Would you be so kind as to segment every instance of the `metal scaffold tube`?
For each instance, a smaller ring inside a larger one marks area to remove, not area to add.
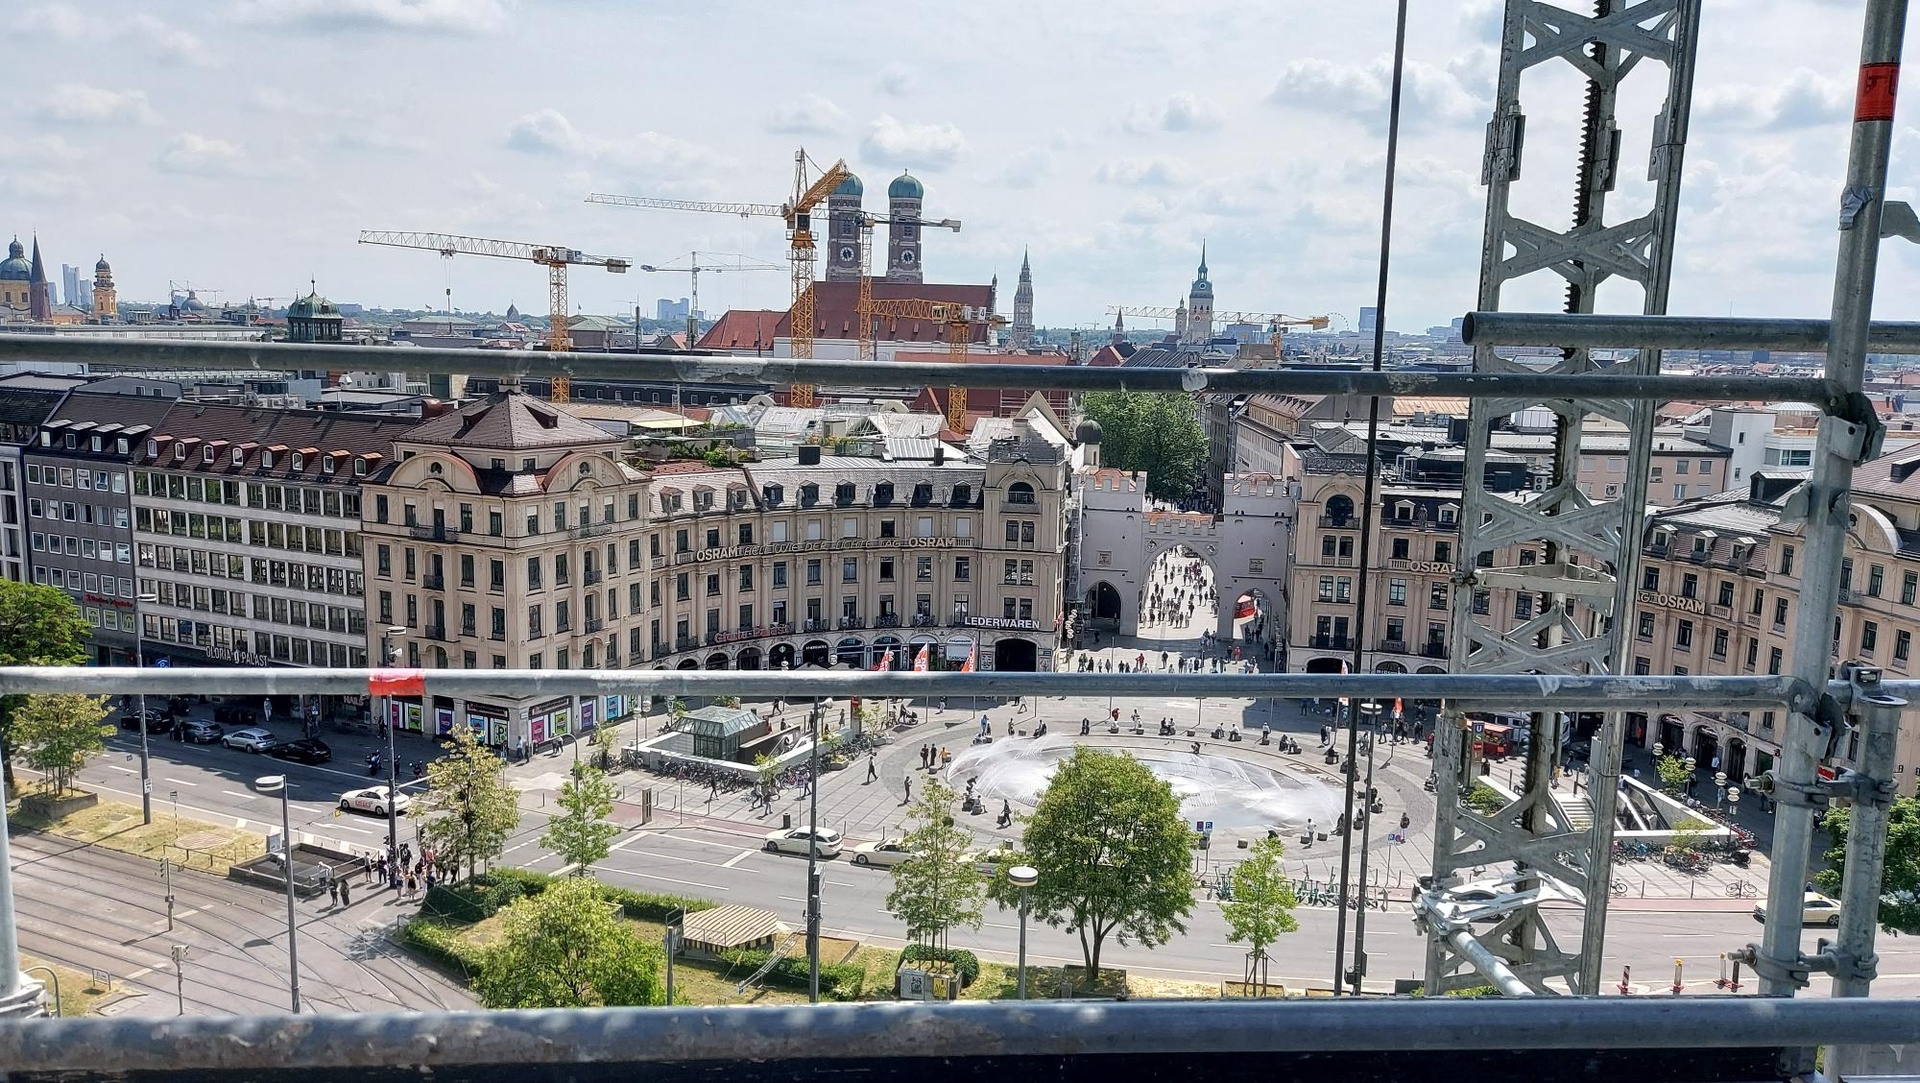
[[[1868,0],[1865,11],[1856,106],[1846,171],[1838,207],[1839,240],[1825,378],[1844,393],[1858,394],[1863,383],[1894,114],[1895,88],[1908,7],[1906,0]],[[1755,961],[1762,993],[1791,996],[1806,981],[1807,963],[1801,952],[1802,908],[1797,904],[1805,883],[1817,819],[1822,809],[1817,768],[1827,754],[1835,720],[1829,712],[1793,711],[1772,778],[1775,815],[1767,926]],[[1804,568],[1800,583],[1790,671],[1803,679],[1826,680],[1832,663],[1832,619],[1837,608],[1851,504],[1852,471],[1876,443],[1872,420],[1852,423],[1829,417],[1822,420],[1805,489]],[[1873,907],[1876,899],[1852,899],[1855,907]],[[1865,987],[1848,984],[1845,991],[1863,992]]]
[[[1767,350],[1789,352],[1826,351],[1831,321],[1819,319],[1678,316],[1672,315],[1533,313],[1481,311],[1465,314],[1462,326],[1462,341],[1473,346],[1542,347],[1610,349],[1641,348],[1709,350]],[[1873,322],[1868,327],[1867,349],[1873,353],[1920,354],[1920,322]]]

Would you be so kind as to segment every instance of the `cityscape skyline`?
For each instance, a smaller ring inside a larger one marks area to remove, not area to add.
[[[211,301],[290,296],[316,278],[323,294],[376,308],[440,308],[539,311],[540,279],[531,268],[358,247],[358,228],[423,229],[555,244],[662,263],[693,249],[782,256],[777,222],[585,206],[591,191],[777,203],[789,186],[794,145],[824,163],[842,156],[870,187],[910,170],[927,185],[927,214],[962,218],[965,230],[928,241],[929,282],[1012,281],[1025,249],[1033,259],[1037,326],[1109,326],[1109,304],[1165,305],[1182,295],[1202,239],[1208,240],[1223,307],[1355,316],[1373,301],[1389,21],[1316,10],[1262,15],[1221,10],[1169,24],[1150,43],[1120,31],[1142,21],[1050,8],[952,28],[940,48],[890,49],[824,67],[787,58],[781,44],[805,35],[799,14],[667,6],[642,20],[584,6],[534,17],[512,0],[365,0],[347,6],[261,0],[158,17],[138,5],[33,5],[16,17],[19,79],[47,89],[0,180],[13,212],[0,231],[39,236],[52,265],[109,257],[129,298],[164,299],[171,282],[194,282]],[[1690,146],[1672,310],[1719,315],[1761,296],[1782,314],[1825,315],[1832,211],[1849,88],[1854,22],[1818,0],[1742,5],[1743,42],[1706,36]],[[1407,331],[1445,323],[1471,307],[1484,201],[1477,174],[1499,5],[1483,0],[1444,12],[1414,13],[1388,328]],[[685,292],[682,275],[573,276],[577,308],[621,314]],[[711,276],[702,309],[786,307],[779,276]],[[546,53],[561,28],[576,63],[504,80],[481,56]],[[1624,126],[1619,202],[1642,195],[1645,124]],[[1915,280],[1909,259],[1887,260],[1881,314],[1898,320]],[[1558,224],[1572,184],[1548,177],[1519,211]],[[1027,64],[996,41],[1065,40],[1057,64]],[[742,66],[767,71],[778,93],[748,88],[726,73]],[[1575,102],[1528,101],[1538,132]],[[932,22],[931,8],[894,6],[888,23]],[[1273,65],[1266,41],[1300,43]],[[949,65],[954,49],[976,51],[980,64]],[[700,87],[698,113],[681,107],[686,86]],[[1535,307],[1558,307],[1553,290],[1539,286]],[[1633,103],[1621,115],[1649,115],[1657,103]],[[358,73],[353,90],[336,80],[343,66]]]

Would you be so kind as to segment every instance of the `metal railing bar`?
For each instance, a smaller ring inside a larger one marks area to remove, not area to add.
[[[950,386],[1037,389],[1263,393],[1330,395],[1553,399],[1601,398],[1700,402],[1795,399],[1825,405],[1838,399],[1824,380],[1692,375],[1655,376],[1338,370],[1185,368],[1173,369],[855,361],[727,356],[523,351],[129,339],[85,341],[45,335],[0,334],[0,361],[44,361],[91,364],[106,370],[199,370],[394,369],[418,373],[456,373],[495,378],[565,374],[572,379],[786,386],[797,382],[828,386]]]
[[[1636,348],[1727,350],[1766,350],[1818,353],[1827,351],[1830,325],[1827,319],[1803,319],[1621,314],[1528,313],[1485,311],[1466,314],[1461,333],[1465,344],[1501,347]],[[1868,349],[1873,353],[1920,354],[1920,322],[1875,321],[1869,326]]]
[[[836,1005],[711,1009],[623,1008],[479,1013],[311,1015],[168,1020],[164,1028],[141,1019],[43,1019],[0,1024],[0,1063],[23,1076],[42,1073],[272,1069],[638,1062],[833,1060],[1197,1052],[1307,1052],[1714,1048],[1737,1049],[1825,1043],[1906,1043],[1920,1030],[1920,999],[1795,1000],[1717,995],[1712,998],[1607,998],[1316,1000],[1275,1003],[1195,1002],[1065,1002]]]
[[[875,672],[862,669],[811,672],[653,669],[597,670],[404,670],[265,668],[0,667],[0,694],[82,693],[87,694],[365,694],[375,674],[415,673],[424,679],[428,693],[533,697],[599,694],[816,698],[863,696],[896,698],[1013,695],[1189,698],[1360,699],[1454,700],[1466,705],[1513,705],[1571,710],[1705,708],[1755,706],[1808,710],[1816,704],[1812,688],[1787,676],[1578,676],[1510,674],[1272,674],[975,672]],[[1920,696],[1920,681],[1885,681],[1881,687],[1890,693]],[[1852,697],[1846,682],[1831,682],[1825,691],[1844,703]]]

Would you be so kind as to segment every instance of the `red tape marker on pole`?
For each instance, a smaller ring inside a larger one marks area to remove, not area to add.
[[[1898,63],[1871,63],[1861,65],[1857,92],[1855,122],[1890,121],[1894,119],[1899,69]]]
[[[425,670],[415,669],[383,669],[373,671],[369,678],[369,692],[375,696],[416,696],[424,693]]]

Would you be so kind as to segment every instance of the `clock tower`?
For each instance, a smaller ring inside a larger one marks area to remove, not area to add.
[[[862,236],[859,219],[862,211],[863,186],[858,177],[849,174],[828,197],[828,222],[826,281],[857,281],[860,276]]]
[[[918,283],[923,281],[921,261],[921,223],[924,188],[918,180],[904,172],[890,183],[888,191],[890,216],[886,281]]]
[[[1011,348],[1020,352],[1031,349],[1034,341],[1033,305],[1033,289],[1028,255],[1024,252],[1014,299],[1010,341]]]

